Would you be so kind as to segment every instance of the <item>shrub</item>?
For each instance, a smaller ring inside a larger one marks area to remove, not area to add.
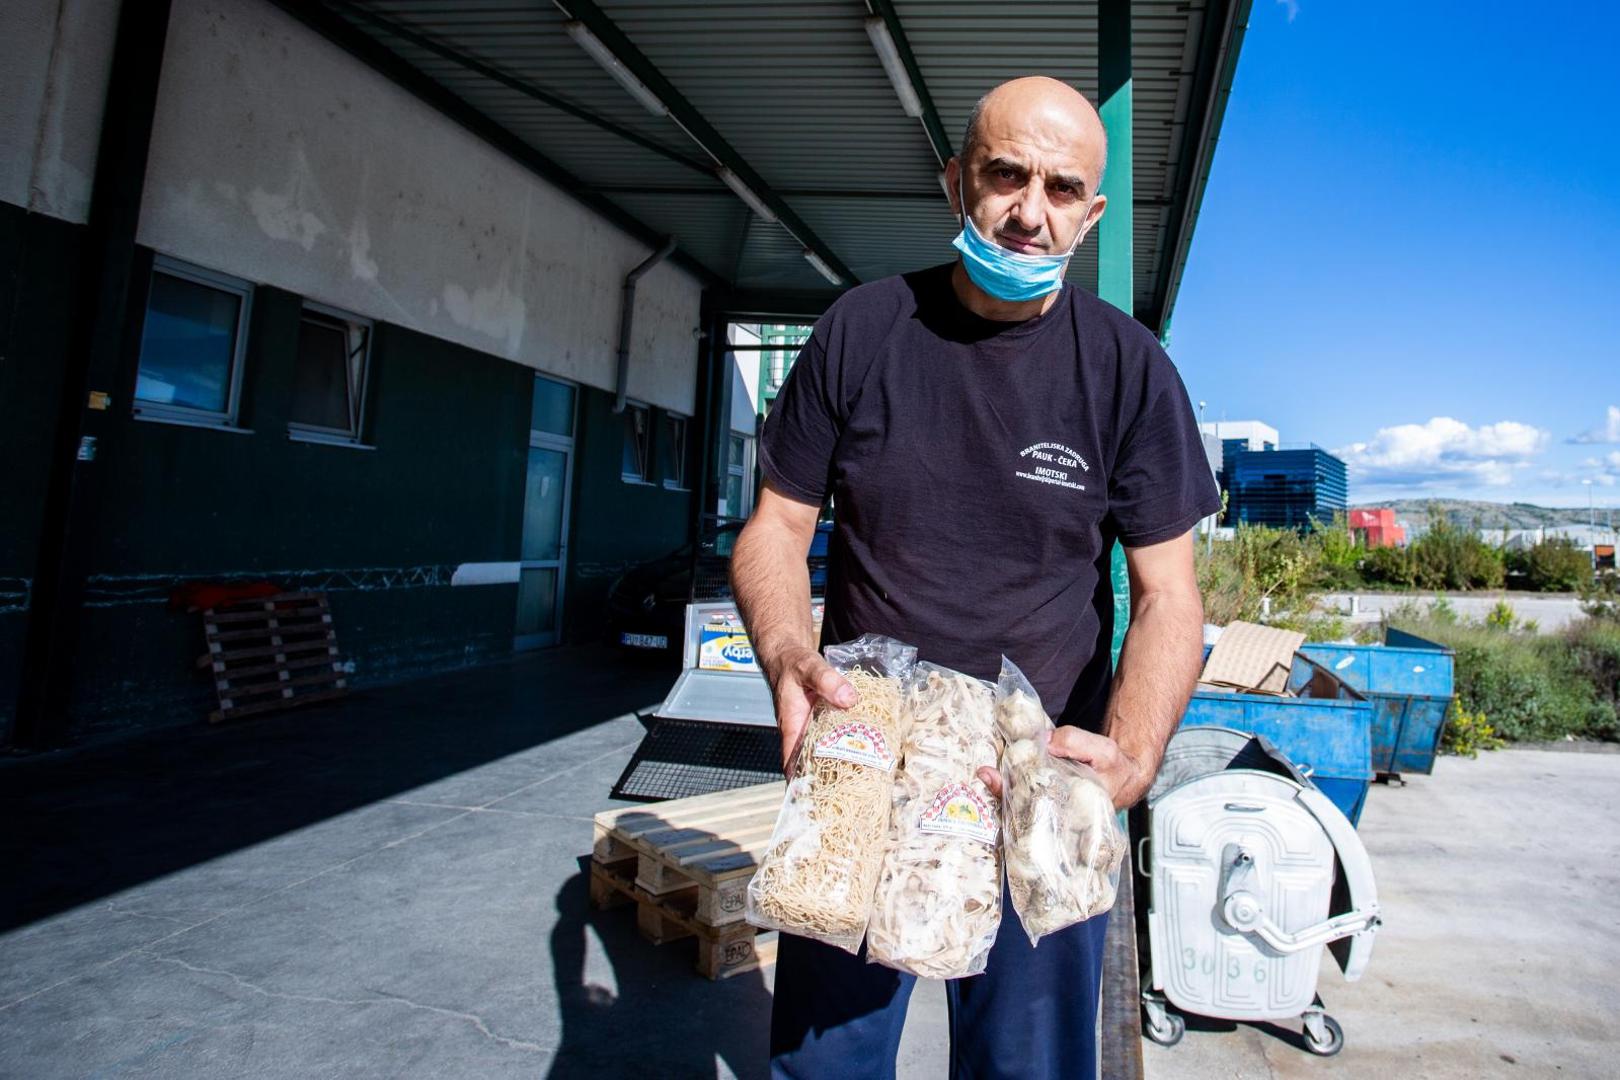
[[[1407,552],[1412,583],[1423,589],[1500,588],[1505,580],[1505,565],[1503,551],[1483,541],[1476,530],[1464,530],[1454,525],[1443,514],[1433,514],[1427,531],[1409,545]]]
[[[1362,575],[1371,580],[1401,587],[1412,587],[1416,582],[1411,562],[1405,549],[1393,547],[1378,547],[1370,550],[1361,564]]]
[[[1513,553],[1512,560],[1516,576],[1522,574],[1526,588],[1539,591],[1573,592],[1592,583],[1592,564],[1590,554],[1566,538],[1553,538]]]
[[[1318,585],[1327,588],[1353,588],[1364,584],[1360,566],[1368,553],[1349,530],[1344,515],[1336,513],[1330,526],[1325,526],[1313,521],[1307,542],[1307,548],[1318,568]]]
[[[1592,685],[1599,700],[1607,705],[1612,712],[1620,716],[1620,622],[1590,618],[1571,624],[1561,636],[1567,643],[1574,669]],[[1612,729],[1604,735],[1610,738],[1620,737],[1620,732]]]
[[[1595,620],[1620,624],[1620,572],[1607,571],[1583,586],[1581,590],[1581,606],[1583,611]]]
[[[1470,712],[1454,701],[1441,737],[1441,749],[1444,753],[1475,758],[1480,750],[1490,751],[1503,748],[1506,744],[1482,712]]]
[[[1546,741],[1571,737],[1616,738],[1616,715],[1614,699],[1603,696],[1588,676],[1567,636],[1536,637],[1520,631],[1505,631],[1474,624],[1429,618],[1420,620],[1401,619],[1401,626],[1455,650],[1456,689],[1460,706],[1471,713],[1484,713],[1498,733],[1512,741]],[[1607,656],[1594,646],[1593,657]]]
[[[1503,599],[1498,600],[1489,613],[1485,616],[1484,623],[1487,628],[1509,632],[1513,630],[1517,621],[1517,617],[1512,607]]]

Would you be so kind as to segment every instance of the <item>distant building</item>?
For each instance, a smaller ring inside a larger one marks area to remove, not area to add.
[[[1336,513],[1346,512],[1348,503],[1347,471],[1344,462],[1315,445],[1300,448],[1236,451],[1225,458],[1225,470],[1230,498],[1227,520],[1229,524],[1245,523],[1284,528],[1311,528],[1313,522],[1330,523]]]
[[[1390,508],[1353,510],[1349,512],[1349,529],[1367,548],[1404,546],[1407,540],[1405,527],[1395,521],[1395,511]]]
[[[1229,491],[1227,476],[1231,455],[1241,452],[1274,450],[1281,444],[1278,430],[1263,422],[1255,420],[1222,421],[1200,423],[1200,429],[1208,454],[1211,440],[1219,447],[1218,458],[1215,462],[1217,484],[1223,492]]]
[[[1616,545],[1617,531],[1608,524],[1589,524],[1554,525],[1523,529],[1498,529],[1482,528],[1477,531],[1483,540],[1510,549],[1526,549],[1550,540],[1566,540],[1583,550],[1592,551],[1595,547]]]

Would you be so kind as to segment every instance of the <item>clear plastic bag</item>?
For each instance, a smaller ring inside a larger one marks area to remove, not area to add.
[[[795,758],[785,798],[765,855],[748,888],[746,915],[751,924],[811,938],[856,953],[865,934],[873,896],[889,834],[893,776],[903,741],[903,690],[915,663],[916,649],[884,636],[864,635],[854,641],[824,649],[826,660],[856,687],[858,702],[846,711],[822,702],[815,706]]]
[[[895,776],[892,842],[884,857],[867,934],[868,959],[923,977],[949,979],[983,972],[999,927],[1001,912],[998,803],[975,773],[979,766],[996,767],[1000,742],[995,725],[992,685],[934,664],[918,664],[905,694],[906,734],[901,763]]]
[[[1121,864],[1128,842],[1119,825],[1111,797],[1094,771],[1084,764],[1050,754],[1046,745],[1055,728],[1025,676],[1004,656],[996,694],[996,719],[1006,745],[1002,753],[1004,858],[1011,901],[1033,945],[1046,935],[1110,910],[1115,900]]]

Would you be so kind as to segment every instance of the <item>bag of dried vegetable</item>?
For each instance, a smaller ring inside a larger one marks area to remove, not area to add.
[[[1012,662],[1004,657],[996,694],[996,721],[1005,745],[1000,761],[1003,795],[1004,858],[1011,901],[1033,946],[1044,936],[1107,911],[1113,906],[1127,838],[1119,826],[1111,796],[1094,771],[1082,763],[1050,754],[1046,745],[1055,728],[1029,682]]]
[[[893,774],[903,740],[902,696],[917,650],[885,636],[865,635],[851,642],[825,648],[825,658],[856,688],[857,704],[842,710],[824,702],[815,705],[793,764],[785,798],[766,852],[748,888],[746,916],[753,925],[808,937],[857,953],[865,932],[889,830]]]
[[[997,802],[975,773],[980,766],[996,767],[1000,742],[995,729],[993,686],[942,666],[918,664],[905,697],[906,732],[900,767],[895,775],[892,841],[883,861],[867,935],[868,959],[923,977],[947,979],[983,973],[1000,924],[1001,875]]]

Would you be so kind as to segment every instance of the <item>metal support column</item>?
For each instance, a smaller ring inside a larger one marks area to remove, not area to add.
[[[1129,314],[1134,314],[1134,251],[1131,23],[1130,0],[1098,0],[1099,78],[1099,110],[1108,140],[1107,166],[1101,191],[1107,198],[1106,210],[1097,227],[1099,296]],[[1129,620],[1128,589],[1123,550],[1117,543],[1112,554],[1112,575],[1115,585],[1116,613],[1111,655],[1116,666]]]
[[[86,237],[87,261],[76,336],[64,370],[31,598],[13,739],[20,746],[43,747],[60,742],[66,733],[81,609],[96,519],[102,464],[116,421],[127,415],[128,403],[118,398],[134,382],[121,372],[135,243],[170,9],[169,0],[125,1],[119,15],[100,138]]]
[[[1098,225],[1099,296],[1129,314],[1134,314],[1133,180],[1131,18],[1129,0],[1098,0],[1099,76],[1099,110],[1108,140],[1107,167],[1101,191],[1107,198],[1106,212]]]

